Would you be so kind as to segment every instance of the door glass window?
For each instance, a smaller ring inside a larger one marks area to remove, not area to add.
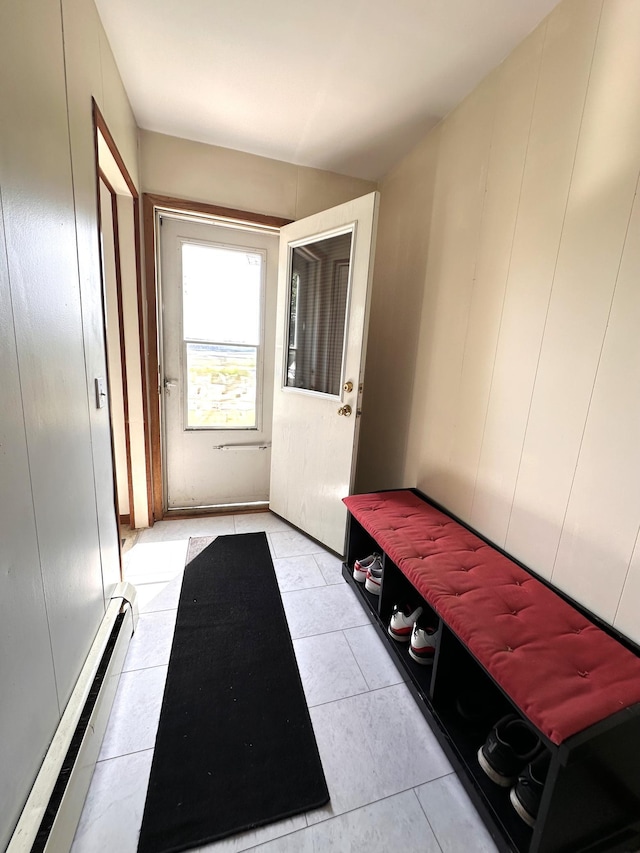
[[[352,231],[291,248],[291,273],[288,316],[286,386],[336,396],[340,395],[343,368]]]
[[[261,356],[263,253],[249,250],[184,242],[182,248],[183,345],[186,398],[186,429],[209,428],[217,429],[257,428],[259,396],[258,380]]]

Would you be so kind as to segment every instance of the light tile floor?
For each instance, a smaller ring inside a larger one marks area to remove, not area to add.
[[[233,516],[162,521],[140,534],[134,547],[125,555],[125,577],[136,585],[141,613],[137,632],[132,639],[102,747],[71,853],[135,853],[143,809],[189,538],[266,530],[331,799],[326,807],[200,848],[207,853],[233,853],[252,849],[268,853],[322,853],[326,851],[365,853],[493,853],[497,850],[361,606],[341,575],[341,561],[270,513],[257,513]]]

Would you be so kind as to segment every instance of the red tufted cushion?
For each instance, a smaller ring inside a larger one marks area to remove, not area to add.
[[[471,532],[412,493],[404,490],[353,496],[343,499],[349,510],[411,582],[416,589],[463,642],[533,724],[556,744],[618,711],[640,701],[640,659],[583,616],[558,595]]]

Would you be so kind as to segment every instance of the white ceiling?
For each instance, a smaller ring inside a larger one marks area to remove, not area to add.
[[[378,179],[395,164],[544,18],[559,0],[97,0],[97,4],[139,126],[146,129],[363,178]]]

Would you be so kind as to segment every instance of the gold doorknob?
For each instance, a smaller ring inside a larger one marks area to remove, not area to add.
[[[342,406],[338,409],[338,415],[346,416],[347,417],[351,415],[352,413],[352,409],[350,405],[347,404]]]
[[[353,390],[353,382],[349,381],[347,381],[343,386],[343,390],[348,393],[351,393]]]

